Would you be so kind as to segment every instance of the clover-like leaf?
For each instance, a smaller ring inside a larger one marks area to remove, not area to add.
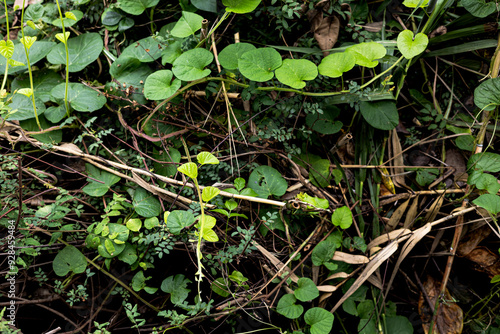
[[[203,78],[210,74],[210,69],[205,69],[205,67],[211,63],[213,59],[213,54],[209,51],[205,49],[198,48],[189,50],[178,57],[173,63],[172,71],[176,77],[182,80],[187,81],[191,81]]]
[[[219,161],[212,153],[205,151],[201,152],[197,155],[197,160],[201,165],[210,164],[219,164]]]
[[[181,80],[175,78],[172,82],[173,77],[173,73],[169,70],[160,70],[155,72],[148,76],[144,84],[144,94],[147,99],[154,100],[163,100],[175,94],[175,93],[181,86]]]
[[[410,30],[405,30],[398,34],[397,45],[399,50],[405,58],[410,59],[420,54],[425,50],[427,46],[429,41],[427,35],[420,33],[414,36],[413,32]]]
[[[193,179],[197,178],[198,174],[198,169],[196,164],[192,162],[188,162],[178,167],[178,171],[184,174]]]
[[[238,67],[242,75],[251,80],[259,82],[264,82],[272,79],[274,75],[273,71],[281,66],[282,62],[281,56],[274,48],[259,48],[248,52],[247,52],[242,55],[238,62]]]
[[[282,83],[296,89],[300,89],[304,88],[306,84],[304,80],[312,80],[316,78],[318,74],[318,69],[315,64],[308,60],[302,59],[285,59],[282,64],[275,72],[276,78]]]
[[[342,74],[352,69],[356,63],[356,59],[353,53],[345,52],[337,53],[331,54],[324,58],[322,60],[318,68],[319,73],[332,78],[336,78],[342,76]]]

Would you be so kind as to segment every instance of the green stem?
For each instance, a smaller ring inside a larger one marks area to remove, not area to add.
[[[197,271],[198,279],[197,278],[198,286],[198,297],[201,302],[201,288],[200,286],[203,276],[202,270],[203,266],[201,260],[203,257],[201,250],[201,248],[205,218],[203,203],[201,191],[196,178],[193,178],[193,181],[198,194],[201,211],[200,225],[198,233],[197,250],[197,255],[198,273]]]
[[[209,32],[206,37],[199,42],[196,47],[197,48],[201,47],[205,42],[216,30],[227,17],[229,16],[230,12],[225,12],[219,21],[213,29],[209,31]]]
[[[6,35],[7,41],[10,41],[9,22],[7,6],[6,0],[4,0],[5,11],[6,21]],[[8,71],[9,67],[8,59],[6,59],[6,62],[4,76],[1,87],[0,92],[4,92],[3,91],[5,87],[8,75]]]
[[[404,58],[402,55],[396,62],[387,69],[374,77],[369,81],[361,86],[360,89],[362,89],[366,87],[370,84],[384,75],[388,72],[392,70],[400,61],[404,59]]]
[[[42,129],[40,123],[37,112],[35,100],[35,96],[32,71],[29,58],[29,51],[27,47],[26,48],[26,43],[22,43],[25,51],[27,62],[27,67],[29,75],[31,92],[31,98],[34,110],[34,113],[37,124],[40,130]],[[21,32],[23,40],[26,41],[24,31],[24,16],[25,0],[23,0],[23,7],[21,13]]]
[[[58,0],[56,0],[57,5],[60,17],[63,36],[64,36],[64,43],[66,56],[65,87],[65,92],[64,103],[66,111],[66,117],[70,117],[68,101],[68,97],[69,75],[69,53],[66,36],[62,13]]]

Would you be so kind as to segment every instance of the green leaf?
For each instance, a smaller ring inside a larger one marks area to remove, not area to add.
[[[309,180],[316,186],[324,188],[330,185],[331,178],[330,171],[330,161],[326,159],[318,159],[312,163],[309,172]]]
[[[313,250],[311,257],[312,261],[315,266],[319,266],[327,262],[331,261],[336,250],[336,246],[332,241],[327,239],[317,244]]]
[[[216,219],[213,217],[208,215],[204,215],[203,225],[202,238],[210,242],[215,242],[219,240],[217,235],[212,229],[216,224]],[[198,228],[201,228],[201,215],[200,217],[200,221],[197,225]]]
[[[37,37],[35,37],[25,36],[20,39],[21,44],[27,48],[29,50],[33,45],[37,39]]]
[[[294,291],[294,296],[299,300],[305,302],[312,300],[318,297],[319,295],[319,291],[315,284],[314,283],[310,278],[302,277],[297,282],[298,286]]]
[[[40,134],[34,135],[30,135],[34,138],[38,140],[43,143],[51,144],[58,143],[62,141],[62,129],[58,129],[54,130]],[[20,126],[26,131],[40,131],[37,123],[35,118],[31,118],[26,120],[20,121]],[[55,125],[47,121],[45,117],[45,113],[39,116],[39,121],[42,129],[44,130],[54,126]]]
[[[131,219],[127,220],[126,225],[128,229],[134,232],[138,232],[142,226],[142,221],[138,218],[133,218],[135,219]]]
[[[198,48],[189,50],[178,57],[173,63],[172,71],[176,77],[184,81],[191,81],[200,79],[206,77],[211,73],[210,69],[205,69],[205,67],[211,63],[213,59],[213,54],[209,51],[205,49]]]
[[[182,16],[177,22],[171,31],[171,33],[174,37],[183,38],[187,37],[194,34],[201,29],[202,25],[203,17],[197,14],[185,11],[182,11]]]
[[[67,275],[71,270],[76,274],[82,273],[86,270],[87,262],[85,257],[75,246],[69,245],[64,248],[60,250],[54,259],[52,265],[55,274],[61,277]]]
[[[129,14],[136,15],[141,15],[146,9],[157,5],[159,1],[160,0],[118,0],[117,3],[120,9]]]
[[[222,0],[223,5],[226,6],[226,11],[229,12],[233,12],[238,14],[242,14],[249,13],[256,9],[259,4],[262,0]]]
[[[491,1],[487,2],[484,0],[462,0],[462,4],[465,9],[473,15],[480,18],[484,18],[497,11],[497,5],[496,1]]]
[[[219,189],[214,187],[208,186],[203,189],[202,195],[202,199],[204,202],[208,202],[215,197],[220,193],[220,191]]]
[[[483,189],[488,191],[488,193],[493,194],[495,195],[500,189],[500,184],[497,179],[497,178],[490,174],[483,173],[477,180],[475,184],[478,189]]]
[[[137,260],[138,259],[136,247],[135,245],[131,245],[130,243],[126,242],[125,247],[122,252],[118,255],[118,259],[130,265],[133,265]]]
[[[144,224],[144,225],[147,229],[151,229],[159,225],[159,219],[155,216],[156,217],[152,217],[145,219]]]
[[[495,153],[489,152],[485,152],[483,153],[478,153],[473,155],[468,161],[467,167],[469,171],[470,170],[476,169],[493,173],[496,173],[500,171],[500,155]]]
[[[298,306],[296,303],[297,300],[293,294],[286,294],[281,297],[278,303],[276,311],[282,315],[290,319],[295,319],[299,317],[303,312],[303,306],[299,304]]]
[[[356,58],[353,53],[345,52],[337,53],[331,54],[324,58],[322,60],[318,68],[320,74],[333,78],[341,77],[343,73],[347,72],[353,68],[356,63]]]
[[[397,41],[397,46],[399,50],[405,58],[410,59],[420,54],[425,50],[427,46],[429,41],[427,35],[422,33],[418,33],[415,37],[412,31],[409,30],[405,30],[398,34]]]
[[[234,185],[236,190],[239,192],[245,188],[246,182],[244,178],[239,177],[234,180]]]
[[[247,43],[234,43],[236,44],[231,44],[224,48],[219,54],[219,61],[222,66],[226,69],[230,70],[234,70],[238,69],[238,62],[244,53],[257,49],[254,45]]]
[[[386,333],[410,334],[414,333],[413,325],[412,324],[407,317],[401,316],[392,316],[386,318]]]
[[[31,88],[24,88],[17,90],[16,94],[21,94],[27,97],[31,97],[33,94],[33,92]]]
[[[198,169],[196,164],[192,162],[188,162],[178,167],[178,171],[184,174],[193,179],[197,178],[198,174]]]
[[[133,43],[124,49],[120,57],[129,57],[138,59],[141,62],[153,62],[161,57],[164,46],[157,41],[154,37],[148,37]]]
[[[112,90],[112,94],[136,101],[139,103],[147,103],[147,101],[142,93],[144,85],[143,82],[152,72],[151,68],[147,65],[139,61],[138,59],[129,57],[119,57],[111,66],[109,71],[114,80],[105,85],[108,90]],[[128,95],[121,91],[125,87],[132,88]],[[119,104],[120,100],[115,100],[114,102]],[[129,105],[127,101],[127,105]]]
[[[32,99],[26,96],[18,94],[14,94],[12,98],[12,103],[9,105],[12,110],[16,110],[17,111],[9,116],[9,120],[25,120],[30,119],[35,117]],[[45,112],[45,106],[42,101],[35,97],[35,104],[37,108],[37,112],[38,116],[39,116]]]
[[[280,67],[282,63],[281,56],[274,48],[259,48],[254,50],[244,53],[238,61],[238,67],[242,75],[251,80],[259,82],[263,82],[271,80],[274,76],[274,70]]]
[[[405,0],[403,3],[404,6],[411,8],[415,8],[420,7],[418,8],[423,8],[428,6],[429,0]]]
[[[225,201],[225,204],[224,204],[226,208],[230,211],[232,211],[236,209],[238,205],[236,201],[232,199]]]
[[[53,88],[63,81],[60,75],[52,70],[45,68],[38,71],[33,72],[33,87],[37,98],[44,102],[50,101],[51,95],[50,93]],[[30,88],[30,80],[28,75],[19,75],[12,81],[12,85],[11,87],[12,91],[22,88]]]
[[[14,43],[10,40],[4,41],[6,40],[0,40],[0,54],[7,59],[9,59],[13,56],[14,52]]]
[[[255,191],[260,198],[268,198],[271,194],[278,197],[284,195],[288,186],[286,181],[277,170],[272,167],[263,165],[256,168],[251,174],[249,178],[248,183],[249,187]]]
[[[304,80],[312,80],[316,78],[318,74],[318,69],[315,64],[308,60],[302,59],[285,59],[280,67],[276,70],[275,74],[277,79],[282,83],[296,89],[300,89],[304,88],[306,84]]]
[[[121,178],[115,175],[108,172],[102,170],[90,164],[86,164],[86,170],[88,174],[89,178],[87,178],[88,184],[82,189],[85,194],[95,197],[100,197],[107,193],[111,186],[121,180]]]
[[[131,284],[132,289],[137,292],[145,288],[146,286],[146,281],[152,278],[150,277],[145,278],[143,271],[141,270],[137,272],[132,279]]]
[[[65,27],[66,28],[70,27],[74,25],[83,18],[84,14],[84,13],[78,10],[72,10],[74,11],[64,13],[66,17],[62,19]],[[61,19],[59,18],[51,22],[53,23],[51,24],[59,28],[62,28]]]
[[[313,307],[308,310],[304,315],[304,320],[307,324],[311,326],[310,330],[311,334],[327,334],[331,331],[333,324],[334,319],[334,315],[326,310],[322,308],[317,307]]]
[[[182,229],[194,223],[195,219],[194,215],[191,212],[182,210],[173,210],[168,216],[166,223],[167,227],[172,234],[178,235]]]
[[[181,80],[175,78],[172,82],[173,77],[173,73],[169,70],[159,70],[148,76],[145,82],[144,87],[144,94],[147,99],[152,100],[163,100],[175,94],[175,93],[181,86]]]
[[[101,37],[98,33],[86,33],[70,39],[67,41],[67,45],[69,54],[69,72],[78,72],[82,70],[97,59],[103,50],[103,41]],[[48,53],[47,60],[52,64],[58,65],[61,64],[66,65],[66,53],[64,44],[58,44]]]
[[[64,33],[58,33],[55,35],[56,39],[57,39],[64,44],[66,44],[68,39],[69,39],[70,33],[71,32],[66,32]]]
[[[8,75],[13,75],[17,73],[22,72],[27,70],[27,61],[26,56],[23,45],[21,43],[17,43],[14,48],[14,52],[11,58],[7,60],[6,58],[0,56],[0,74],[4,74],[6,62],[12,65],[13,63],[18,64],[13,68],[9,68]],[[46,41],[36,41],[32,46],[29,53],[30,63],[31,66],[35,65],[36,63],[45,58],[52,48],[57,43]]]
[[[216,13],[217,11],[217,0],[191,0],[192,5],[194,6],[198,9],[209,12]]]
[[[475,88],[474,93],[474,102],[478,108],[482,110],[491,111],[500,105],[500,77],[492,78],[485,81]]]
[[[133,200],[133,205],[136,213],[143,217],[148,218],[160,215],[161,211],[161,206],[159,200],[152,194],[142,188],[137,188],[134,193]]]
[[[182,43],[179,41],[175,41],[167,46],[162,52],[162,65],[168,64],[172,64],[182,53]]]
[[[101,15],[101,21],[103,25],[108,26],[114,26],[118,24],[123,17],[123,15],[117,10],[108,8],[104,10],[104,11]]]
[[[169,147],[167,151],[162,150],[159,152],[154,149],[153,152],[153,157],[158,161],[164,162],[166,163],[154,162],[154,166],[155,172],[159,174],[164,176],[171,177],[177,172],[176,163],[179,163],[181,159],[181,155],[179,151],[173,147]],[[160,133],[164,133],[163,132],[160,128]]]
[[[319,133],[327,135],[334,134],[340,131],[343,125],[343,122],[337,120],[340,114],[340,109],[332,105],[333,106],[328,106],[323,109],[323,114],[318,113],[312,114],[311,113],[306,116],[306,123],[310,128]]]
[[[96,91],[91,88],[79,83],[69,83],[68,88],[68,101],[71,107],[76,110],[82,112],[90,112],[98,110],[102,108],[107,101],[106,97],[102,94]],[[53,88],[50,94],[61,104],[63,103],[65,94],[65,83],[61,83]]]
[[[339,226],[343,229],[347,229],[348,228],[352,225],[353,219],[351,210],[348,207],[344,206],[343,207],[337,208],[333,213],[331,218],[332,222],[335,226]]]
[[[225,279],[221,277],[214,280],[211,285],[211,290],[213,291],[224,298],[225,298],[231,295],[230,290],[229,292],[228,283],[224,280]]]
[[[219,239],[217,235],[213,229],[209,228],[204,228],[202,238],[207,241],[210,242],[217,242]]]
[[[399,123],[399,117],[395,102],[393,101],[382,100],[382,101],[371,102],[363,101],[359,102],[361,113],[366,122],[375,128],[383,130],[391,130],[395,128]]]
[[[219,161],[212,153],[204,151],[202,152],[201,152],[197,155],[197,159],[198,163],[202,165],[209,164],[219,164]]]
[[[121,32],[122,32],[131,28],[135,25],[135,21],[131,18],[130,17],[126,17],[120,21],[118,25],[118,31]]]
[[[191,281],[181,274],[174,275],[170,276],[163,280],[161,286],[161,290],[165,292],[171,294],[171,300],[173,304],[177,305],[183,303],[186,298],[191,290],[186,288],[188,283],[191,283]]]
[[[365,43],[356,44],[352,46],[347,48],[346,51],[350,53],[354,56],[356,60],[356,64],[362,66],[370,68],[376,67],[379,62],[375,60],[382,58],[386,55],[386,50],[384,46],[378,43],[374,42],[369,42]]]
[[[317,208],[328,209],[329,205],[329,204],[328,200],[316,197],[311,196],[306,193],[301,193],[297,194],[297,199],[307,203],[312,205],[307,207],[311,208]]]
[[[494,215],[498,214],[500,211],[500,196],[499,196],[492,194],[483,194],[473,201],[474,204],[485,209],[489,212]]]

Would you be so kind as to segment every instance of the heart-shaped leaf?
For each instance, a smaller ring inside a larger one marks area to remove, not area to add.
[[[276,311],[286,317],[290,319],[295,319],[299,317],[303,312],[303,306],[299,304],[295,304],[297,300],[293,294],[287,294],[283,296],[282,296],[278,303]]]
[[[87,263],[85,256],[74,246],[68,245],[60,251],[58,253],[54,259],[53,264],[53,269],[57,276],[65,276],[71,271],[77,274],[83,273],[86,269]]]
[[[210,164],[219,164],[219,161],[212,153],[204,151],[202,152],[200,152],[197,156],[197,160],[201,165]]]
[[[124,49],[120,57],[128,57],[135,58],[142,62],[153,62],[161,56],[164,46],[158,42],[155,38],[151,37],[147,37],[133,43]]]
[[[74,25],[83,18],[84,14],[84,13],[78,10],[74,10],[71,12],[65,12],[65,18],[63,18],[63,21],[65,28],[70,27]],[[59,18],[53,21],[52,20],[52,24],[57,27],[62,28],[61,19]]]
[[[89,176],[87,180],[89,183],[82,189],[84,193],[94,197],[100,197],[107,193],[111,186],[121,180],[121,178],[115,175],[108,172],[102,170],[89,164],[86,164],[86,169]]]
[[[311,326],[310,330],[311,334],[321,334],[330,333],[332,328],[334,319],[334,315],[326,310],[322,308],[317,307],[313,307],[308,310],[304,315],[304,321]]]
[[[98,58],[103,49],[103,41],[101,37],[98,33],[86,33],[67,40],[67,44],[69,55],[69,72],[77,72],[82,70],[87,66]],[[47,56],[47,60],[52,64],[66,64],[66,52],[64,44],[59,44],[53,48]]]
[[[209,186],[204,188],[202,194],[202,198],[204,202],[208,202],[215,197],[220,193],[220,191],[219,189],[214,187]]]
[[[141,15],[146,9],[157,5],[159,1],[160,0],[118,0],[117,3],[120,9],[129,14],[136,15]]]
[[[385,47],[378,43],[374,42],[369,42],[363,43],[356,44],[346,49],[346,52],[351,53],[355,58],[356,64],[362,66],[370,68],[376,67],[380,63],[376,60],[381,58],[385,56],[387,51],[386,51]]]
[[[475,88],[474,93],[474,102],[478,108],[482,110],[491,111],[500,105],[500,77],[492,78],[485,81]]]
[[[4,41],[6,40],[0,40],[0,54],[7,59],[10,59],[12,56],[14,52],[14,43],[10,40]]]
[[[71,32],[65,32],[64,34],[62,33],[57,33],[55,37],[60,41],[65,44],[66,44],[67,40],[69,39],[70,33]]]
[[[152,217],[159,216],[161,211],[161,205],[158,199],[154,195],[142,188],[139,188],[135,190],[133,198],[133,205],[136,213],[143,217],[148,218]]]
[[[181,86],[181,80],[177,79],[172,80],[174,74],[169,70],[159,70],[148,76],[144,84],[144,94],[147,99],[154,100],[163,100],[173,95]]]
[[[202,25],[203,17],[197,14],[185,11],[182,11],[182,16],[177,22],[171,31],[171,33],[174,37],[183,38],[187,37],[195,33],[201,29]]]
[[[192,162],[188,162],[178,167],[178,171],[184,174],[193,179],[197,178],[198,174],[198,169],[196,164]]]
[[[356,63],[356,59],[353,53],[345,52],[340,53],[335,53],[323,58],[318,68],[320,74],[330,77],[335,78],[342,76],[342,74],[352,69]]]
[[[161,290],[165,292],[171,294],[171,302],[174,304],[181,304],[188,296],[190,290],[186,288],[188,283],[191,283],[191,281],[181,274],[178,274],[167,277],[161,284]]]
[[[499,214],[500,210],[500,196],[495,195],[491,194],[484,194],[473,200],[474,204],[485,209],[493,215]]]
[[[297,285],[298,283],[298,288],[294,290],[294,294],[297,299],[304,302],[312,300],[318,297],[319,295],[319,291],[315,284],[314,283],[310,278],[303,277],[298,280]]]
[[[236,44],[231,44],[224,48],[219,54],[219,61],[222,66],[226,69],[231,70],[236,70],[238,67],[238,61],[244,53],[257,49],[254,45],[247,43],[234,43]]]
[[[281,66],[282,62],[281,56],[274,48],[259,48],[254,50],[244,53],[238,62],[238,67],[242,75],[251,80],[259,82],[263,82],[271,80],[274,75],[273,71]]]
[[[353,220],[352,213],[348,207],[344,206],[343,207],[337,208],[332,215],[331,220],[334,226],[339,226],[343,229],[345,229],[349,228],[352,224]]]
[[[106,97],[98,92],[97,92],[91,88],[79,83],[69,83],[68,88],[68,100],[72,108],[78,111],[83,112],[90,112],[101,109],[107,101]],[[64,99],[65,95],[65,83],[61,83],[52,89],[51,94],[55,99],[62,103]]]
[[[484,18],[497,11],[497,1],[490,1],[486,2],[485,0],[462,0],[463,7],[473,15],[480,18]]]
[[[425,51],[429,41],[427,35],[422,33],[418,33],[415,37],[412,31],[408,30],[405,30],[398,34],[397,45],[399,50],[405,58],[410,59],[416,56]]]
[[[196,49],[192,49],[186,52],[181,55],[174,61],[172,70],[175,76],[180,79],[184,81],[191,81],[203,78],[210,74],[210,69],[205,69],[205,67],[211,63],[213,59],[213,54],[205,49],[198,48]]]
[[[256,9],[259,4],[262,0],[223,0],[222,2],[225,7],[226,5],[226,11],[229,12],[233,12],[239,14],[249,13]]]
[[[280,196],[284,195],[288,186],[286,181],[277,170],[272,167],[263,165],[256,168],[251,174],[248,180],[248,186],[255,191],[258,195],[258,197],[267,198],[271,195]]]
[[[18,110],[9,116],[9,120],[25,120],[35,118],[33,103],[32,99],[24,95],[18,94],[14,94],[12,98],[12,103],[9,105],[12,110]],[[37,111],[37,115],[39,116],[45,112],[46,108],[44,103],[39,99],[35,96],[35,103]]]
[[[382,101],[369,102],[365,101],[360,101],[360,111],[363,117],[369,124],[375,128],[383,130],[391,130],[397,126],[399,122],[399,117],[397,109],[395,103],[392,101],[386,101],[382,100]]]
[[[277,79],[282,83],[296,89],[300,89],[304,88],[306,84],[304,80],[312,80],[316,78],[318,74],[318,69],[315,64],[308,60],[302,59],[285,59],[280,67],[276,70],[275,74]]]
[[[194,223],[195,219],[194,215],[191,212],[183,210],[173,210],[168,216],[166,220],[167,227],[172,234],[178,235],[182,229]]]
[[[20,39],[21,44],[22,44],[29,50],[35,42],[37,39],[37,37],[34,37],[26,36]]]

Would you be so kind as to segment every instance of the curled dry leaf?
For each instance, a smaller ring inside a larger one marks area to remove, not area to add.
[[[448,290],[446,290],[439,308],[435,323],[434,324],[433,333],[437,333],[458,334],[462,332],[463,324],[463,312],[453,299]],[[418,308],[422,323],[425,333],[429,333],[430,325],[434,311],[434,307],[436,300],[439,296],[441,283],[429,276],[423,284],[428,300],[422,291],[418,303]],[[429,301],[432,306],[429,305]]]
[[[497,275],[500,275],[500,256],[492,252],[486,247],[477,247],[468,254],[466,258],[474,262],[475,266],[474,266],[477,271],[483,272],[487,274],[491,278]]]
[[[432,38],[437,36],[442,35],[447,33],[447,28],[444,26],[440,26],[430,33],[429,38]]]
[[[314,7],[316,8],[311,10],[306,14],[311,24],[311,30],[314,34],[314,37],[318,43],[319,46],[323,51],[331,49],[337,41],[339,33],[340,25],[340,21],[338,17],[334,15],[324,17],[324,12],[328,9],[329,5],[329,1],[321,1]],[[326,56],[330,53],[324,52],[324,56]]]
[[[487,225],[483,225],[473,230],[469,229],[468,233],[465,234],[459,245],[457,249],[457,255],[461,257],[465,257],[475,249],[479,244],[482,241],[491,234],[491,228]]]

